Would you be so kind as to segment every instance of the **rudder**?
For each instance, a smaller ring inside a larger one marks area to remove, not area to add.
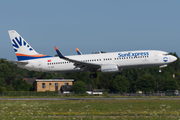
[[[35,51],[22,37],[14,30],[9,30],[8,32],[13,46],[15,53],[17,57],[18,61],[27,60],[35,59],[39,58],[50,57],[50,56],[40,54]]]

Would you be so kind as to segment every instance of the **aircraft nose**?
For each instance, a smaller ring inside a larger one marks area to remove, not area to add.
[[[177,57],[173,56],[171,56],[171,61],[173,61],[173,62],[177,60]]]

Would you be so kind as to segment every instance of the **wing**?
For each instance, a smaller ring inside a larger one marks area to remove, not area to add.
[[[91,70],[89,71],[93,70],[91,71],[96,70],[102,67],[101,66],[100,64],[92,63],[83,62],[78,60],[71,59],[64,56],[57,48],[56,46],[55,49],[60,59],[63,59],[74,63],[75,68],[74,69],[79,67],[81,70],[82,71],[86,71]]]

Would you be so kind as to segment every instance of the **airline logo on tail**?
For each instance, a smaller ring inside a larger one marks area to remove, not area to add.
[[[26,41],[23,40],[22,42],[22,38],[19,36],[19,39],[16,36],[15,39],[12,39],[12,42],[13,44],[12,44],[14,46],[14,50],[15,52],[18,52],[18,48],[19,48],[19,46],[22,46],[23,45],[23,46],[26,46],[29,49],[29,51],[32,51],[33,49],[26,43]],[[19,43],[17,44],[17,43]],[[18,45],[19,44],[19,45]]]
[[[8,30],[9,34],[13,47],[18,60],[19,61],[24,60],[28,60],[41,58],[52,57],[50,56],[49,56],[37,53],[22,37],[15,31],[14,30],[10,30],[9,32]]]

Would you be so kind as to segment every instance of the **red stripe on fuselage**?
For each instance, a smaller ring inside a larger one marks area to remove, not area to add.
[[[16,53],[16,56],[22,56],[35,57],[43,57],[48,55],[37,54],[35,55],[28,55],[24,54]]]

